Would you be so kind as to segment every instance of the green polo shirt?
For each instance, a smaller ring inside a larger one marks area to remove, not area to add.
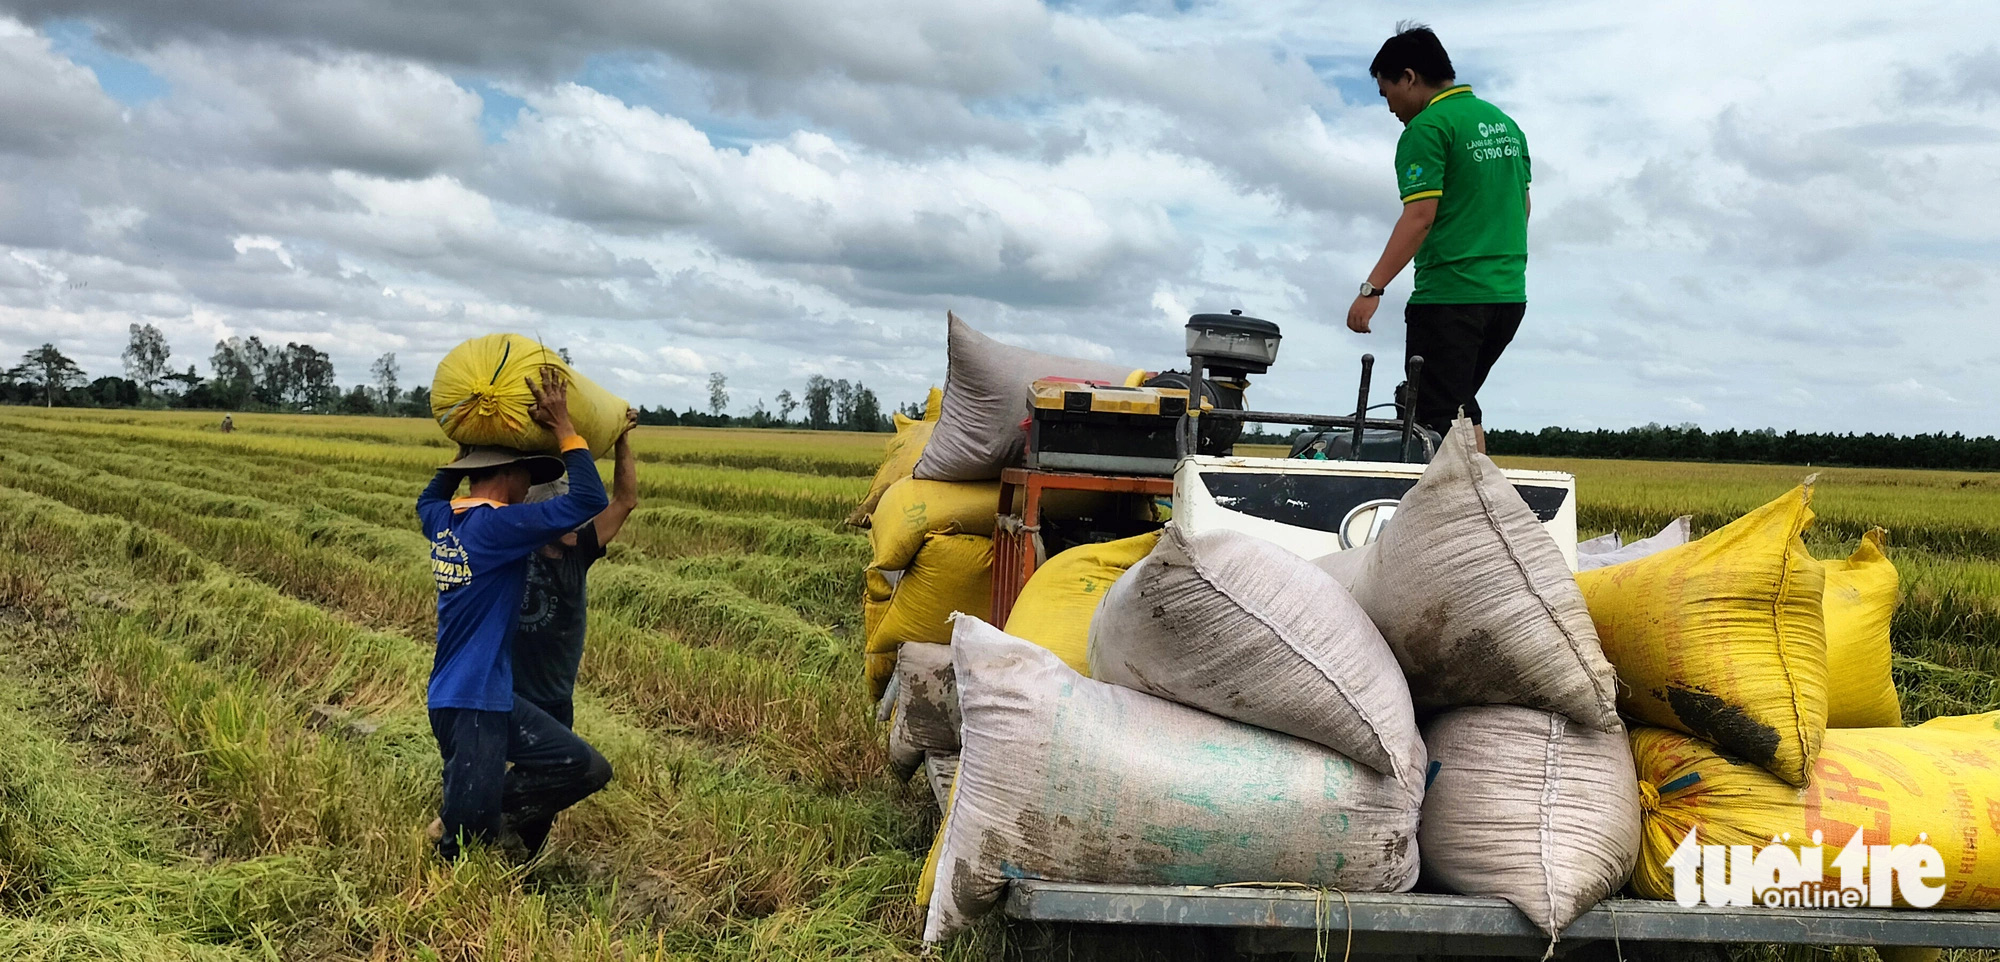
[[[1397,177],[1403,203],[1436,197],[1438,204],[1435,222],[1415,258],[1416,278],[1410,304],[1525,303],[1526,195],[1530,180],[1530,158],[1525,137],[1510,117],[1473,94],[1469,85],[1458,85],[1442,91],[1408,124],[1396,148]]]

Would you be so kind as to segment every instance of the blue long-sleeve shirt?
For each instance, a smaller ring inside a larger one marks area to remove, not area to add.
[[[581,439],[572,437],[562,445],[570,482],[568,494],[532,504],[504,505],[481,498],[449,499],[460,481],[460,472],[440,471],[417,499],[417,512],[431,544],[432,569],[437,592],[437,647],[427,692],[427,707],[509,711],[513,703],[511,651],[523,598],[527,559],[537,548],[597,516],[608,504],[608,497],[590,452]]]

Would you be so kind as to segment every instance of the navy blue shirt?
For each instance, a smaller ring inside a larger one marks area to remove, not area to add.
[[[438,591],[437,648],[427,693],[427,707],[510,711],[513,705],[512,640],[518,625],[529,558],[540,546],[592,519],[608,505],[608,497],[589,450],[578,438],[564,445],[570,488],[566,495],[533,504],[503,505],[483,499],[447,500],[462,479],[459,472],[442,470],[418,498],[417,509],[426,536],[430,539],[434,581]]]

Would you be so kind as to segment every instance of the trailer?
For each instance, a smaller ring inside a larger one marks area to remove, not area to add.
[[[1272,959],[1424,959],[1437,957],[1723,959],[1722,947],[1744,943],[1877,947],[1893,962],[1935,958],[1937,949],[2000,949],[2000,911],[1938,911],[1867,908],[1683,907],[1675,902],[1609,897],[1573,922],[1554,944],[1517,908],[1502,899],[1428,892],[1355,893],[1252,884],[1207,887],[1103,884],[1022,878],[1010,882],[1001,912],[1027,931],[1010,940],[1023,958]],[[1356,410],[1349,416],[1250,411],[1240,404],[1246,373],[1261,373],[1276,356],[1277,326],[1236,313],[1191,317],[1188,327],[1189,373],[1180,376],[1187,400],[1162,470],[1149,474],[1079,469],[1092,455],[1039,458],[1032,432],[1027,466],[1003,472],[996,527],[991,622],[1003,626],[1026,582],[1049,553],[1040,539],[1043,492],[1090,491],[1167,501],[1172,519],[1192,530],[1230,529],[1252,534],[1310,558],[1370,543],[1423,472],[1437,440],[1415,424],[1414,389],[1398,388],[1395,419],[1371,417],[1369,386],[1374,358],[1364,354]],[[1213,449],[1215,432],[1204,433],[1204,422],[1298,424],[1333,442],[1327,458],[1251,458]],[[1575,568],[1577,535],[1575,478],[1560,472],[1508,470],[1505,474]],[[930,754],[922,771],[942,810],[957,770],[957,755]],[[1101,464],[1122,466],[1162,461],[1155,447],[1152,458],[1100,455]],[[1089,412],[1091,401],[1069,398],[1050,409]],[[1406,385],[1415,385],[1423,359],[1413,356],[1406,367]],[[1221,392],[1204,387],[1205,371],[1225,378]]]

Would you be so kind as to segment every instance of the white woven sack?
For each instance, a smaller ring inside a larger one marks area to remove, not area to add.
[[[979,333],[954,314],[948,314],[948,369],[939,421],[912,472],[917,479],[953,481],[988,480],[999,477],[1003,468],[1022,463],[1026,436],[1020,424],[1028,415],[1028,390],[1033,381],[1046,377],[1066,377],[1122,383],[1133,368],[1045,354],[1007,345]]]
[[[1340,572],[1356,600],[1381,631],[1401,665],[1419,711],[1485,704],[1513,704],[1560,712],[1598,731],[1618,731],[1614,671],[1604,656],[1582,594],[1558,546],[1499,468],[1474,448],[1474,426],[1463,418],[1455,422],[1433,461],[1370,546],[1320,559],[1317,564]]]
[[[1635,765],[1625,732],[1603,733],[1579,726],[1559,714],[1509,705],[1456,709],[1432,719],[1424,728],[1432,775],[1425,793],[1420,839],[1425,879],[1464,895],[1500,896],[1516,906],[1553,940],[1580,915],[1625,884],[1641,853],[1641,811]]]
[[[1291,551],[1254,536],[1226,529],[1192,535],[1169,523],[1154,551],[1120,578],[1105,596],[1092,619],[1088,652],[1092,676],[1236,720],[1320,743],[1385,775],[1413,780],[1420,776],[1424,757],[1409,690],[1395,657],[1368,616],[1339,583]]]
[[[952,641],[963,720],[960,766],[943,840],[924,938],[933,941],[956,934],[993,906],[1014,877],[1148,885],[1290,882],[1350,892],[1407,892],[1420,868],[1415,839],[1421,799],[1410,788],[1311,742],[1227,720],[1136,691],[1084,678],[1047,650],[960,614]]]
[[[1578,571],[1586,571],[1639,559],[1666,549],[1686,544],[1691,539],[1691,516],[1684,515],[1676,518],[1655,535],[1624,545],[1616,544],[1616,533],[1604,537],[1613,539],[1609,548],[1586,551],[1585,545],[1604,542],[1604,538],[1578,543]]]

